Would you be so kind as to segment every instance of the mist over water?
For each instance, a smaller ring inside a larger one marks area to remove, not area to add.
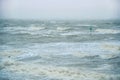
[[[92,20],[86,21],[68,20],[70,21],[62,20],[48,20],[44,21],[26,20],[0,20],[0,80],[119,80],[120,78],[120,64],[119,66],[120,60],[120,36],[119,38],[120,30],[120,26],[119,21],[111,20]]]
[[[2,12],[4,17],[1,18],[3,18],[9,19],[7,18],[14,19],[33,19],[37,20],[50,19],[58,19],[71,20],[75,19],[79,20],[83,20],[100,19],[114,19],[118,18],[117,14],[119,10],[119,1],[115,0],[102,0],[98,1],[94,0],[59,0],[40,0],[22,0],[1,0],[0,3],[1,3],[0,8],[1,6]]]

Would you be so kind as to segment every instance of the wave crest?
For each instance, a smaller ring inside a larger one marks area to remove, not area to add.
[[[102,34],[115,34],[120,33],[120,30],[107,29],[96,29],[95,32]]]

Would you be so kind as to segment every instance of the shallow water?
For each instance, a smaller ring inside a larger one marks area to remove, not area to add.
[[[115,21],[111,20],[107,21],[63,21],[59,20],[53,21],[39,21],[11,20],[0,20],[0,74],[0,80],[120,80],[120,40],[119,42],[120,26],[119,21]],[[92,30],[89,29],[92,27]]]

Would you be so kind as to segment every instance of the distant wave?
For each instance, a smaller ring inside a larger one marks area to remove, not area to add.
[[[37,26],[24,27],[16,26],[18,27],[5,27],[4,30],[7,31],[12,31],[10,32],[15,31],[37,31],[45,29],[45,27],[38,27],[40,26],[36,27]]]
[[[86,29],[80,28],[78,28],[74,27],[76,28],[72,27],[57,27],[49,28],[37,26],[23,27],[18,26],[16,27],[4,27],[2,31],[6,33],[15,34],[27,34],[34,35],[49,36],[54,36],[52,37],[57,36],[69,36],[76,35],[77,36],[82,35],[97,34],[97,35],[102,34],[116,34],[120,33],[120,30],[110,29],[103,29],[97,28],[99,29],[94,29],[90,31],[89,28],[84,28]]]
[[[72,28],[68,27],[57,27],[56,30],[59,31],[63,31],[70,30]]]
[[[97,25],[85,24],[78,24],[74,26],[85,27],[99,27]]]
[[[120,33],[120,30],[108,29],[97,29],[94,31],[100,34],[115,34]]]
[[[32,31],[36,31],[45,29],[45,27],[41,27],[37,26],[39,27],[32,26],[27,28],[29,29],[28,30]]]
[[[40,34],[41,30],[47,29],[45,27],[41,27],[37,26],[39,27],[34,26],[26,27],[22,27],[16,26],[18,27],[5,27],[3,30],[4,32],[12,34],[28,34],[32,35],[41,34],[41,32]]]

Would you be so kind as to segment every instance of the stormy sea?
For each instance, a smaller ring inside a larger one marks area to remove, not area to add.
[[[120,80],[120,21],[118,20],[88,20],[84,21],[74,20],[38,20],[11,20],[7,19],[9,20],[0,20],[0,80]]]

